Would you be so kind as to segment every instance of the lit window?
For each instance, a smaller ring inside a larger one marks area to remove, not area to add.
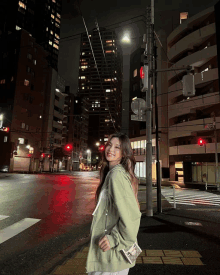
[[[33,64],[36,65],[36,60],[33,60]]]
[[[55,26],[58,28],[60,28],[60,25],[57,23],[55,23]]]
[[[5,84],[5,79],[1,79],[3,80],[0,80],[0,84]]]
[[[53,44],[52,41],[49,40],[49,44],[52,45]]]
[[[27,86],[29,86],[29,80],[24,79],[26,80],[24,80],[24,85]]]
[[[106,43],[112,43],[112,40],[107,40]]]
[[[56,3],[56,0],[52,0],[53,3]]]
[[[82,52],[82,55],[85,55],[85,52]]]
[[[91,37],[91,35],[88,36]]]
[[[53,31],[51,30],[50,31],[50,32],[53,36]]]
[[[81,66],[82,69],[88,68],[88,66]]]
[[[56,22],[58,22],[60,24],[61,21],[57,18],[55,18]]]
[[[58,12],[57,14],[57,17],[60,18],[61,18],[61,16]]]
[[[180,24],[181,24],[186,20],[188,19],[188,12],[181,12],[180,15]]]
[[[48,10],[50,10],[50,6],[48,6]]]
[[[29,130],[29,126],[27,124],[26,126],[26,130]]]
[[[82,89],[85,89],[85,87],[82,87]]]
[[[48,31],[48,27],[46,27],[46,31]]]
[[[25,128],[25,123],[21,123],[21,128],[25,129],[23,128]]]
[[[19,1],[19,7],[21,7],[25,9],[26,9],[26,6],[23,2]]]
[[[7,136],[4,136],[4,142],[7,142],[8,138]]]
[[[106,89],[106,92],[110,92],[111,90],[110,89]]]
[[[12,75],[11,80],[11,82],[14,81],[14,77]]]
[[[24,144],[24,138],[18,138],[19,144]],[[23,127],[21,128],[25,128],[25,123],[22,123],[22,125]]]
[[[51,18],[55,19],[54,18],[56,17],[52,14],[51,13]]]
[[[111,79],[104,79],[104,81],[107,81],[105,82],[110,81],[111,81]]]
[[[105,51],[105,53],[112,53],[112,50],[107,50],[109,51]]]
[[[16,25],[16,30],[20,30],[21,28],[20,27]]]
[[[59,46],[55,44],[53,44],[53,47],[57,49],[58,51],[59,47]]]
[[[58,40],[60,38],[58,34],[55,33],[55,36]]]
[[[85,79],[85,76],[81,76],[81,79]]]
[[[136,77],[137,75],[137,69],[135,69],[133,73],[133,77]]]

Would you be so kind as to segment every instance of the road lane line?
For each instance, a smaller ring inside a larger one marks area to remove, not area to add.
[[[41,220],[42,219],[25,218],[18,222],[1,230],[0,231],[0,244],[4,242],[18,234],[30,227]]]
[[[0,215],[0,220],[3,220],[11,216],[8,216]]]

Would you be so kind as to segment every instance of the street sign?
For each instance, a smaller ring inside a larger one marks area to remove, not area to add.
[[[142,121],[146,121],[146,101],[144,99],[140,98],[134,98],[136,99],[132,100],[131,107],[132,111],[136,114],[135,115],[131,115],[131,120]]]

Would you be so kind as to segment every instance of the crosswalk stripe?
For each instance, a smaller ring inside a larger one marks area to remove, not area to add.
[[[178,204],[194,205],[198,204],[214,206],[220,206],[220,199],[219,195],[213,194],[205,191],[189,190],[175,190],[175,202]],[[174,197],[173,190],[162,190],[162,195],[167,199],[169,203],[174,203]]]
[[[0,220],[3,220],[9,217],[9,216],[0,215]]]
[[[30,227],[36,223],[40,221],[40,219],[26,218],[18,222],[17,222],[12,225],[5,228],[1,230],[0,231],[0,244],[4,242],[18,234]]]

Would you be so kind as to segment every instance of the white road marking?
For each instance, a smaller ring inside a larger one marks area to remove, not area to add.
[[[9,216],[0,215],[0,220],[3,220],[9,217]]]
[[[12,225],[5,228],[1,230],[0,231],[0,244],[4,242],[18,234],[30,227],[36,223],[40,221],[40,219],[26,218],[18,222],[17,222]]]
[[[215,194],[210,193],[205,191],[189,190],[182,190],[179,189],[175,190],[175,200],[176,204],[183,204],[194,205],[198,204],[202,205],[207,205],[220,206],[220,196]],[[173,190],[169,189],[171,190],[162,190],[162,192],[163,196],[167,199],[169,203],[174,203],[173,196]]]

